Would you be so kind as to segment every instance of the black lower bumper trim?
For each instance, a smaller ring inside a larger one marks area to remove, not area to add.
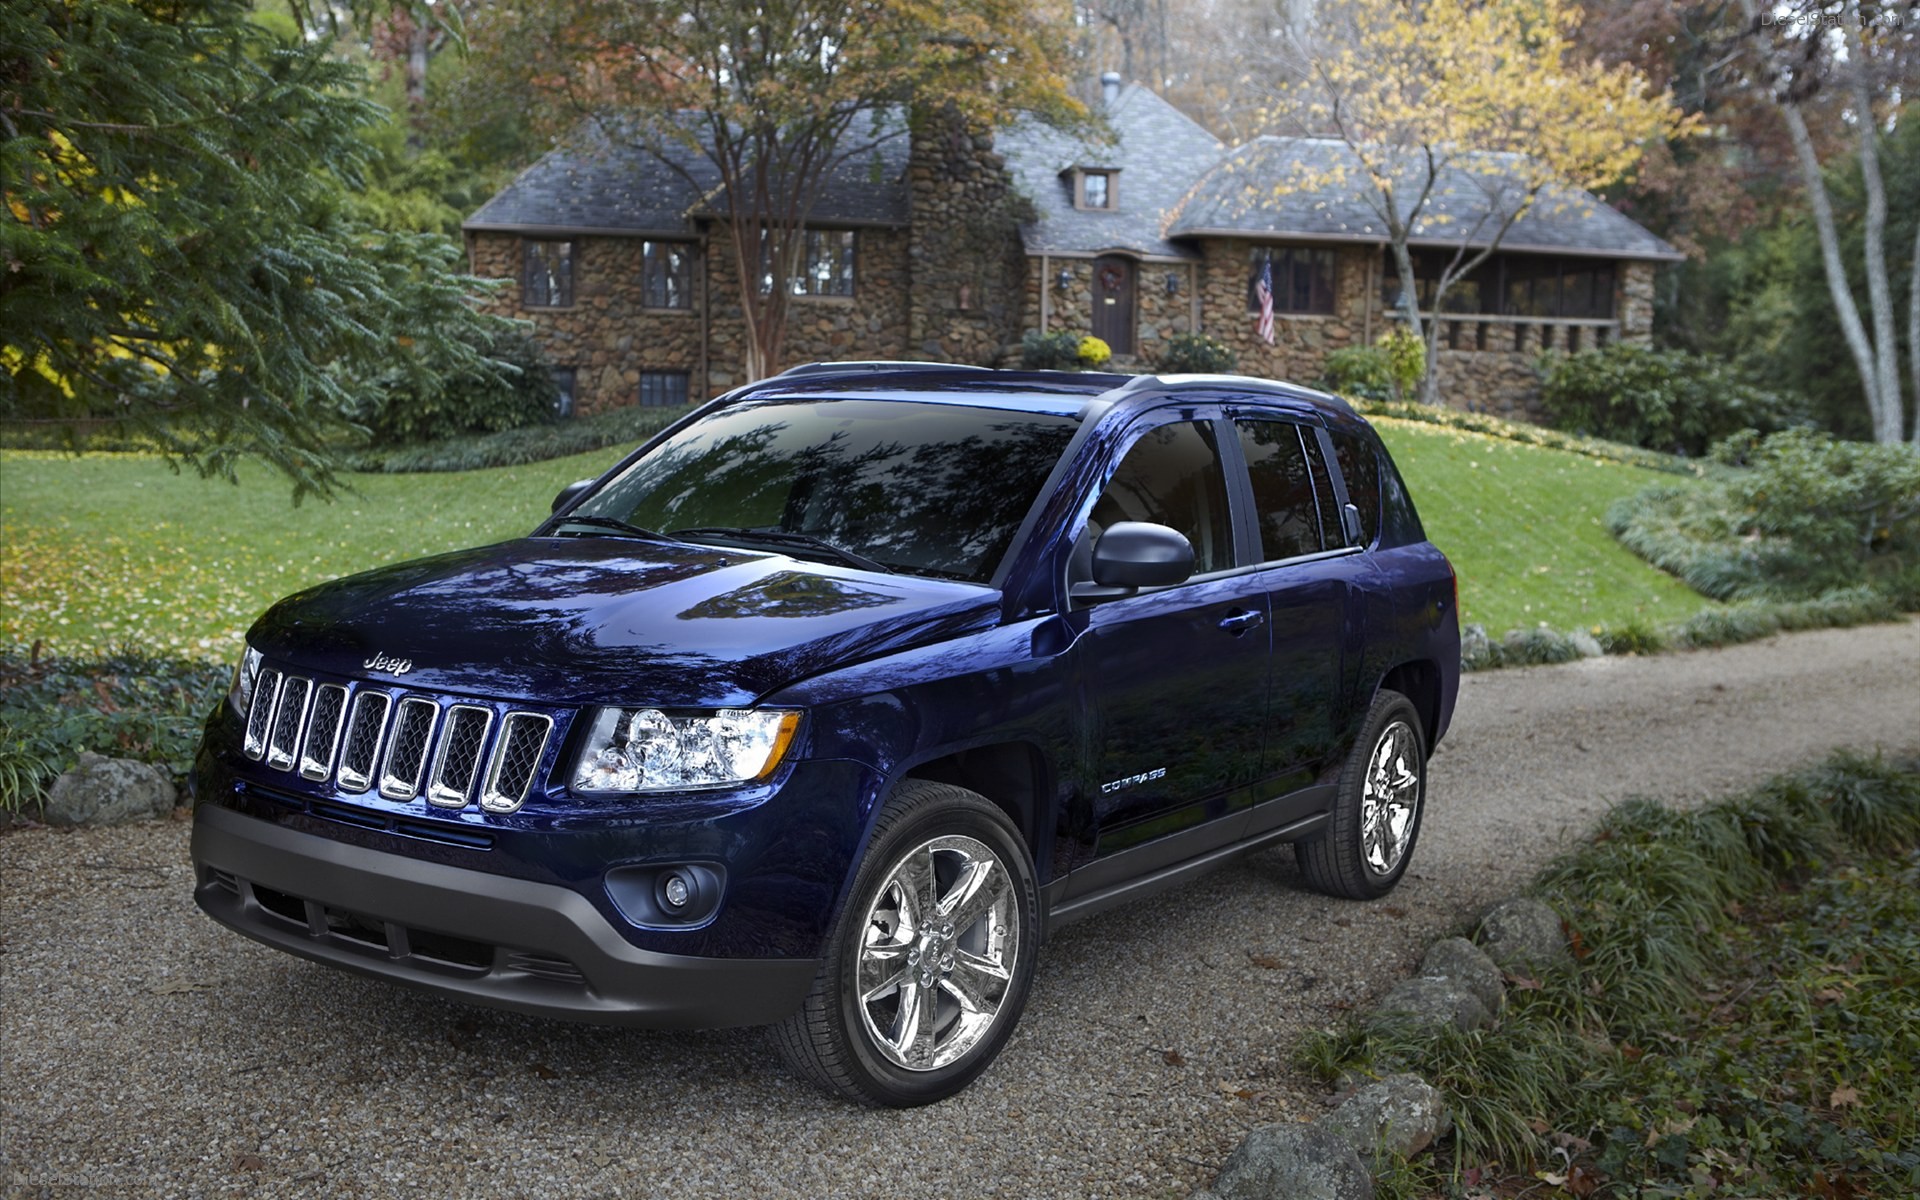
[[[570,1020],[664,1028],[704,1028],[762,1024],[782,1019],[800,1007],[820,964],[806,959],[711,959],[651,952],[628,944],[588,900],[566,888],[468,870],[336,842],[211,805],[196,811],[192,845],[198,905],[212,918],[257,941],[321,963],[491,1006]]]

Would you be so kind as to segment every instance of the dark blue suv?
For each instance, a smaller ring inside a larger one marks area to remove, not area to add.
[[[313,960],[523,1013],[652,1026],[768,1025],[793,1068],[828,1089],[869,1104],[914,1105],[954,1094],[989,1064],[1019,1019],[1042,938],[1058,924],[1191,878],[1231,856],[1289,841],[1310,884],[1343,897],[1380,897],[1404,872],[1421,824],[1427,754],[1446,730],[1459,683],[1455,582],[1375,433],[1340,400],[1281,384],[1229,376],[1137,377],[864,364],[806,367],[726,395],[672,426],[602,477],[566,489],[531,536],[375,570],[289,596],[256,623],[227,701],[210,719],[194,770],[197,900],[208,915],[250,937]]]

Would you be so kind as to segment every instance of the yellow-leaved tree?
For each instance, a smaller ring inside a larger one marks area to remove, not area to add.
[[[1340,153],[1297,163],[1276,186],[1280,193],[1340,191],[1364,201],[1383,229],[1399,279],[1399,314],[1427,346],[1422,401],[1439,399],[1439,324],[1430,317],[1446,310],[1447,294],[1491,257],[1523,216],[1596,203],[1586,194],[1626,178],[1650,140],[1687,133],[1688,121],[1632,67],[1581,59],[1574,42],[1581,10],[1563,0],[1337,0],[1288,32],[1287,76],[1268,114],[1270,124],[1303,126],[1306,133],[1335,140]],[[1437,275],[1416,281],[1414,246],[1449,250]]]

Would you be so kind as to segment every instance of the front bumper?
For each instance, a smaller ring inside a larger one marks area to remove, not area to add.
[[[634,947],[581,895],[572,889],[401,856],[311,834],[204,803],[196,811],[192,843],[197,903],[209,916],[250,938],[317,962],[478,1003],[541,1016],[662,1028],[706,1028],[769,1023],[798,1010],[820,965],[815,959],[725,959],[673,955]]]

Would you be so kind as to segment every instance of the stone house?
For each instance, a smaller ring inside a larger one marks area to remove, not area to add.
[[[1356,194],[1337,185],[1290,193],[1278,186],[1300,162],[1335,167],[1344,147],[1315,139],[1264,138],[1230,148],[1144,86],[1104,78],[1109,140],[1084,139],[1030,123],[990,136],[934,119],[879,142],[870,160],[845,165],[809,217],[804,272],[794,279],[785,360],[896,359],[983,363],[1010,362],[1024,330],[1090,332],[1108,342],[1120,364],[1150,368],[1175,334],[1198,331],[1228,342],[1249,374],[1313,381],[1330,350],[1371,342],[1393,322],[1400,289],[1375,218]],[[594,139],[544,156],[464,222],[473,272],[512,281],[493,302],[498,312],[531,319],[571,412],[701,399],[746,380],[740,272],[707,199],[718,181],[696,155],[673,170],[634,148]],[[1679,253],[1589,194],[1568,187],[1545,197],[1509,231],[1498,254],[1448,296],[1442,319],[1445,391],[1450,401],[1526,417],[1537,394],[1537,353],[1651,338],[1653,270]],[[1431,223],[1414,238],[1421,290],[1476,216],[1476,180],[1445,180]],[[1265,264],[1275,280],[1275,344],[1256,337],[1253,280]]]

